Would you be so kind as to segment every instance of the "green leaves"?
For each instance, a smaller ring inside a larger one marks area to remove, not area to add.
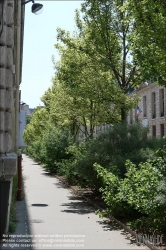
[[[126,166],[127,172],[124,179],[120,179],[116,176],[110,172],[99,165],[94,163],[94,169],[98,172],[98,177],[102,179],[104,186],[100,190],[106,203],[108,206],[109,211],[111,211],[113,216],[114,215],[120,216],[117,212],[126,217],[128,212],[132,214],[134,210],[137,211],[143,215],[146,215],[149,219],[154,220],[156,228],[163,223],[166,219],[164,212],[165,210],[166,199],[163,197],[166,197],[165,185],[166,181],[166,176],[165,163],[162,158],[156,158],[155,160],[147,161],[143,163],[140,163],[138,167],[129,160],[126,161]]]
[[[158,83],[165,86],[166,82],[165,65],[166,67],[166,55],[165,57],[166,51],[165,41],[166,11],[164,1],[147,0],[139,1],[131,0],[128,7],[132,10],[132,14],[135,21],[135,34],[133,34],[134,41],[133,44],[133,50],[135,57],[138,61],[140,66],[140,69],[145,78]]]
[[[27,126],[23,134],[25,143],[28,145],[34,142],[39,140],[42,136],[48,124],[48,113],[46,109],[44,108],[36,108],[31,118],[31,120],[29,124]]]
[[[99,106],[103,105],[103,109],[96,112],[103,113],[102,119],[100,118],[98,122],[100,123],[109,122],[117,122],[119,119],[126,120],[126,111],[135,105],[138,100],[134,96],[131,98],[126,95],[130,89],[138,86],[142,81],[141,74],[138,74],[138,65],[137,60],[133,60],[132,50],[132,37],[131,35],[134,31],[134,29],[132,17],[126,1],[87,0],[82,5],[81,12],[77,11],[76,14],[77,33],[71,34],[60,29],[57,30],[58,34],[58,39],[61,43],[55,45],[61,56],[60,63],[54,65],[57,71],[56,76],[61,83],[65,85],[72,94],[91,101]],[[109,110],[110,102],[114,107],[113,111],[106,114],[105,110]],[[103,120],[105,116],[107,119]],[[91,112],[90,116],[93,116]],[[94,110],[92,111],[94,115]]]
[[[126,166],[127,170],[126,177],[122,182],[121,187],[122,187],[120,191],[121,193],[120,197],[121,199],[126,201],[130,204],[137,210],[145,214],[153,214],[157,211],[156,210],[159,205],[157,200],[156,199],[157,195],[159,195],[159,193],[158,189],[164,177],[163,173],[164,169],[163,165],[163,161],[160,157],[155,161],[148,161],[144,163],[140,163],[138,168],[133,164],[129,161],[126,162]]]

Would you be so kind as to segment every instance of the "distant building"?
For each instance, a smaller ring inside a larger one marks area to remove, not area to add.
[[[137,106],[129,111],[127,118],[128,125],[138,121],[145,127],[149,127],[149,132],[148,136],[152,137],[156,137],[160,138],[166,135],[166,88],[157,84],[149,82],[147,82],[143,84],[137,90],[133,90],[130,94],[132,96],[133,94],[137,94],[140,98],[140,99]],[[94,131],[94,137],[98,134],[108,129],[112,126],[108,124],[105,125],[95,126]],[[81,132],[79,132],[78,137],[79,141],[85,139],[85,130],[84,125],[80,127]],[[89,129],[88,127],[88,131],[89,133]]]
[[[19,120],[19,133],[18,144],[19,148],[24,149],[26,145],[23,138],[23,134],[27,124],[27,116],[31,116],[34,110],[34,109],[31,108],[31,109],[28,107],[30,106],[23,102],[21,102],[20,105]]]
[[[26,115],[31,115],[32,114],[30,110],[29,105],[23,102],[21,102],[20,105],[20,110],[25,111]]]
[[[136,108],[129,111],[128,119],[128,123],[132,123],[138,119],[142,124],[144,126],[150,127],[149,128],[149,136],[154,137],[163,137],[166,133],[166,88],[163,87],[156,84],[150,84],[146,83],[141,86],[137,91],[137,95],[141,98]]]
[[[29,108],[29,110],[31,114],[32,115],[35,109],[33,108]]]

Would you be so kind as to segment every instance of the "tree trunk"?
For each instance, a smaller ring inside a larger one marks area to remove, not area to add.
[[[90,107],[91,111],[90,120],[90,138],[93,139],[93,131],[94,133],[93,128],[93,114],[92,116],[93,110],[93,101],[90,101]]]
[[[122,123],[128,122],[127,121],[127,114],[126,110],[122,108],[121,111],[121,117]]]

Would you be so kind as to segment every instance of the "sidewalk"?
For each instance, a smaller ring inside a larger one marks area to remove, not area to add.
[[[23,161],[24,191],[25,195],[23,200],[17,202],[17,208],[19,221],[16,232],[14,234],[10,239],[12,241],[1,246],[1,249],[29,250],[30,249],[83,249],[140,249],[140,250],[149,248],[142,246],[138,246],[127,238],[127,235],[124,231],[117,228],[112,224],[108,224],[106,218],[100,219],[98,215],[95,215],[95,208],[87,202],[76,196],[69,189],[64,187],[59,180],[54,177],[49,175],[43,168],[25,155],[23,155]]]

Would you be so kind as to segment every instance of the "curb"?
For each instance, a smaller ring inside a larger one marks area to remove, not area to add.
[[[108,218],[113,220],[126,231],[128,232],[137,239],[137,233],[129,228],[129,227],[125,225],[121,222],[115,218],[111,216],[108,217]],[[79,194],[78,193],[76,189],[74,187],[70,186],[70,190],[71,188],[72,190],[75,194],[80,196],[84,199],[90,203],[95,207],[99,209],[103,209],[101,207],[97,205],[92,202],[91,201],[91,200],[83,195]],[[152,250],[161,250],[155,246],[150,242],[147,240],[145,240],[144,242],[144,246],[145,245]]]

